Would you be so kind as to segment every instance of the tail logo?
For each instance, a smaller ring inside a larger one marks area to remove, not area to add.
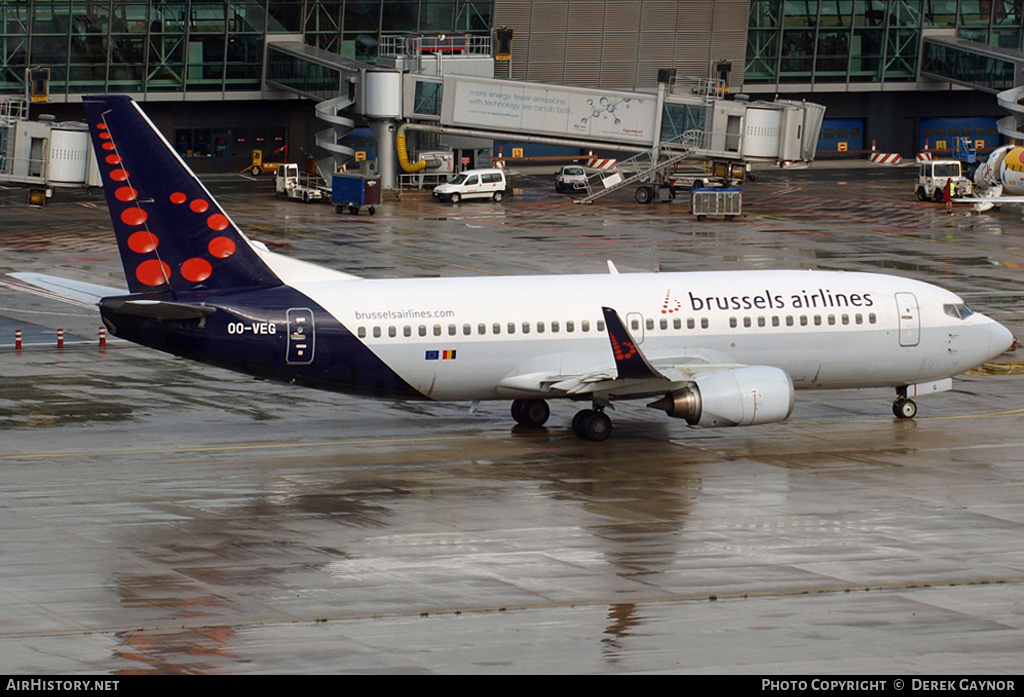
[[[105,157],[105,162],[113,167],[107,175],[111,181],[121,185],[114,189],[114,199],[129,205],[118,216],[126,226],[143,228],[129,235],[128,246],[133,252],[143,255],[156,253],[160,243],[160,239],[145,226],[149,215],[138,201],[138,191],[130,185],[131,175],[124,167],[121,156],[114,151]],[[144,285],[156,287],[169,283],[172,271],[169,265],[158,258],[151,258],[140,262],[135,269],[135,276]],[[179,269],[183,278],[194,283],[203,282],[213,275],[213,264],[205,258],[194,257],[184,260]],[[207,246],[207,251],[212,260],[230,258],[236,251],[236,243],[227,236],[213,237]],[[175,191],[169,195],[169,202],[179,207],[187,203],[190,211],[197,215],[204,215],[210,208],[209,202],[202,198],[193,198],[190,202],[185,192]],[[219,212],[208,215],[204,224],[212,231],[217,232],[227,229],[230,223],[226,216]],[[104,149],[117,150],[103,122],[97,124]]]

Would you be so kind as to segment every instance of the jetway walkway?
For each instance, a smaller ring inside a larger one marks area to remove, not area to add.
[[[618,178],[596,175],[588,179],[586,203],[636,182],[659,182],[674,165],[686,159],[735,162],[812,162],[824,112],[820,105],[802,102],[757,102],[721,98],[725,91],[712,80],[694,86],[662,81],[657,92],[636,92],[512,81],[479,75],[482,64],[494,70],[489,56],[452,37],[445,37],[444,51],[409,38],[394,43],[391,56],[382,52],[375,67],[294,42],[268,43],[267,84],[318,100],[317,115],[331,126],[316,135],[316,144],[332,154],[317,165],[325,179],[354,155],[354,150],[340,142],[356,125],[356,115],[362,115],[377,136],[379,170],[384,188],[397,187],[399,171],[428,171],[419,164],[437,153],[438,135],[489,141],[533,142],[634,155],[621,163]],[[431,134],[428,148],[416,148],[420,141],[414,134]],[[416,154],[407,156],[408,144]]]

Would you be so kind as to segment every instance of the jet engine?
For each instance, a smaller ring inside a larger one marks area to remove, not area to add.
[[[692,385],[669,394],[647,406],[665,411],[669,416],[685,419],[692,427],[723,427],[752,425],[777,422],[786,419],[792,411],[794,403],[794,388],[790,376],[781,369],[765,366],[753,366],[723,371],[698,378]]]

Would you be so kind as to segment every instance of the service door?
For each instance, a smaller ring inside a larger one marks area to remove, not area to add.
[[[909,347],[918,345],[920,338],[920,313],[916,296],[912,293],[895,293],[899,317],[900,345]]]

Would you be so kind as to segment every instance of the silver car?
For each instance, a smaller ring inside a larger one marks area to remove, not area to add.
[[[583,167],[578,165],[564,165],[555,176],[555,191],[561,193],[567,191],[580,190],[585,188],[587,176]]]

